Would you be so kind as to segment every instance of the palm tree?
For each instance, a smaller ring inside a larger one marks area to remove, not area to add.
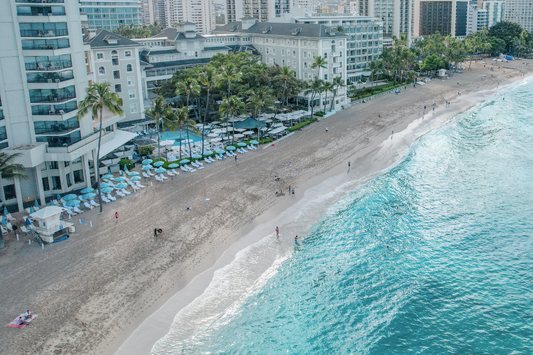
[[[153,102],[152,108],[145,110],[145,114],[149,115],[149,116],[153,117],[156,124],[158,137],[158,157],[160,160],[160,128],[161,120],[167,112],[168,106],[163,96],[157,96]]]
[[[324,82],[322,88],[321,93],[325,93],[326,99],[327,102],[328,93],[334,91],[334,85],[330,82],[326,82],[328,81]],[[327,103],[324,109],[325,113],[327,110]]]
[[[15,159],[21,155],[20,153],[9,155],[5,153],[0,153],[0,177],[4,179],[8,179],[19,178],[25,179],[29,177],[25,173],[25,167],[21,164],[14,163]]]
[[[190,147],[190,142],[188,134],[189,130],[198,131],[196,127],[196,121],[189,119],[189,111],[188,107],[183,107],[169,113],[166,123],[168,127],[179,128],[180,136],[181,136],[182,129],[186,128],[189,150],[190,159],[192,155]],[[182,140],[180,137],[179,151],[180,149],[180,161],[181,159],[181,144]]]
[[[274,119],[277,115],[281,106],[285,99],[285,96],[289,80],[293,79],[296,73],[295,71],[290,69],[290,67],[286,66],[284,66],[280,68],[280,72],[276,75],[274,79],[277,80],[283,81],[283,89],[282,94],[280,98],[280,102],[276,110],[274,117]]]
[[[330,110],[331,112],[333,109],[333,105],[339,88],[346,86],[342,77],[338,76],[333,79],[332,84],[333,88],[332,93],[333,93],[333,97]]]
[[[274,97],[271,89],[265,87],[261,87],[254,90],[250,90],[248,93],[249,99],[247,106],[251,109],[252,115],[255,118],[259,114],[260,114],[262,110],[270,107],[274,105]]]
[[[210,92],[211,88],[215,87],[219,84],[220,76],[213,67],[207,66],[198,78],[198,82],[205,87],[207,91],[206,104],[206,109],[204,114],[204,118],[203,122],[204,128],[202,131],[202,156],[204,153],[204,140],[205,136],[204,132],[205,130],[206,118],[208,117],[209,113]]]
[[[93,121],[99,119],[99,134],[97,154],[97,160],[95,166],[96,183],[98,188],[98,192],[100,208],[100,214],[102,211],[102,206],[103,204],[101,196],[99,167],[100,161],[100,155],[102,131],[103,108],[104,108],[116,115],[123,115],[122,101],[116,94],[109,89],[112,84],[104,82],[102,83],[93,83],[86,89],[86,97],[80,104],[76,119],[80,120],[90,112],[92,116]]]
[[[314,62],[310,65],[311,69],[317,69],[317,75],[319,79],[320,77],[320,69],[326,69],[327,67],[328,61],[327,63],[326,59],[321,56],[318,56],[314,58]],[[324,90],[322,90],[318,92],[320,93]],[[322,99],[320,99],[321,104],[322,103]],[[322,107],[322,105],[319,106]]]
[[[304,93],[306,96],[310,94],[312,95],[311,98],[310,102],[312,102],[313,104],[311,107],[311,117],[312,119],[314,113],[314,99],[317,93],[321,92],[324,84],[324,81],[320,79],[316,76],[309,84],[308,82],[308,87],[306,91]]]
[[[231,94],[231,86],[232,82],[238,82],[241,78],[242,74],[238,69],[233,63],[228,63],[221,68],[221,74],[220,72],[221,79],[221,83],[223,82],[227,83],[227,100],[229,101]],[[229,112],[230,111],[226,110],[226,116],[225,120],[227,123],[229,116]],[[228,132],[228,128],[226,125],[226,137]]]
[[[245,108],[245,104],[241,100],[235,96],[232,96],[228,99],[224,99],[222,103],[219,108],[219,111],[222,117],[223,116],[229,117],[231,114],[233,124],[235,115],[243,112]],[[232,141],[233,145],[235,131],[233,129]],[[226,119],[223,120],[227,122]]]
[[[177,86],[176,95],[186,95],[187,99],[187,107],[189,107],[190,99],[191,96],[198,96],[200,93],[200,86],[197,81],[196,79],[192,78],[189,77],[178,83]]]
[[[381,73],[383,69],[383,61],[381,60],[375,60],[370,63],[371,77],[371,86],[372,90],[371,94],[373,95],[374,81],[374,75],[376,74],[379,76]]]

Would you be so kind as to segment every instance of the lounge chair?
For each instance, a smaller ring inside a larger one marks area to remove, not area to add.
[[[24,233],[28,234],[32,232],[31,231],[23,225],[23,226],[20,227],[20,230]]]
[[[213,163],[210,161],[212,160],[207,159],[209,158],[204,158],[204,161],[209,164]]]
[[[194,162],[192,162],[191,165],[192,165],[198,169],[203,169],[204,167],[202,165],[198,163],[194,164]]]
[[[207,158],[212,162],[210,163],[213,163],[217,161],[211,157]]]
[[[5,225],[9,231],[13,231],[13,227],[11,223],[9,222],[8,221],[6,225]]]
[[[165,177],[162,173],[159,175],[162,180],[166,180],[169,178]]]
[[[53,202],[52,203],[56,206],[60,206],[59,202],[57,202],[59,201],[55,199],[51,201]]]
[[[121,197],[125,197],[126,195],[121,192],[122,191],[116,190],[116,195],[120,196]]]
[[[173,174],[175,175],[179,175],[179,171],[178,173],[175,169],[172,169]]]
[[[165,180],[161,179],[158,175],[155,175],[155,179],[158,181],[162,182]]]
[[[74,206],[74,210],[75,212],[80,214],[84,212],[81,210],[76,206]]]
[[[145,172],[150,176],[154,176],[156,174],[151,173],[149,170]]]
[[[121,190],[123,194],[128,195],[132,193],[128,191],[124,188]]]
[[[7,228],[5,226],[1,226],[1,230],[2,234],[7,234],[8,232]]]
[[[190,172],[194,172],[198,170],[196,169],[194,169],[190,167],[186,164],[184,166],[185,170],[186,169]]]
[[[112,201],[116,201],[116,198],[109,193],[108,192],[107,197],[108,199]]]
[[[84,202],[84,206],[89,209],[91,210],[95,207],[91,205],[87,202]]]
[[[145,173],[147,172],[143,172],[142,175],[143,177],[150,178],[150,176]]]
[[[112,201],[108,199],[104,196],[102,196],[102,201],[106,203],[110,203]]]
[[[199,162],[201,161],[196,161],[196,164],[200,165],[198,166],[203,166],[203,163]]]
[[[90,202],[90,204],[94,207],[96,207],[100,205],[93,200],[95,199],[91,199]],[[104,197],[106,196],[101,196]]]
[[[136,184],[139,188],[144,188],[147,186],[145,186],[139,183],[141,182],[137,181]]]
[[[166,171],[166,172],[168,176],[172,177],[175,175],[169,170]]]
[[[33,207],[33,208],[35,212],[39,210],[40,208],[36,206]]]

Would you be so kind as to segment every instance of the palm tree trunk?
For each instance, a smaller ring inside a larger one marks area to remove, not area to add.
[[[101,193],[100,182],[99,168],[100,156],[101,141],[102,133],[102,125],[103,109],[101,106],[100,110],[100,114],[99,133],[98,145],[97,154],[97,159],[95,169],[98,192],[100,208],[100,213],[102,213],[103,205],[102,197]]]
[[[204,114],[203,126],[202,133],[202,156],[204,153],[204,149],[205,131],[205,127],[207,116],[209,113],[209,101],[210,91],[208,87],[207,91],[207,95],[206,110]]]
[[[182,127],[181,125],[179,130],[180,134],[179,147],[180,158],[179,158],[181,162],[182,158],[181,144],[182,140],[181,135],[182,131]]]
[[[282,104],[285,97],[286,87],[286,80],[284,84],[284,89],[282,95],[281,99],[280,97],[280,102],[278,106],[274,116],[273,118],[275,119],[277,115]]]
[[[232,144],[234,144],[234,138],[235,134],[234,131],[235,133],[234,124],[234,114],[232,114],[232,122],[233,126],[232,135]]]
[[[160,118],[158,118],[157,121],[157,125],[158,141],[158,159],[161,159],[160,152],[160,121],[159,123]]]
[[[336,88],[333,92],[333,96],[330,108],[330,112],[333,111],[333,107],[336,96],[337,90]]]
[[[189,152],[189,156],[192,160],[192,154],[190,142],[189,135],[189,131],[188,127],[186,127],[187,136],[188,144]]]

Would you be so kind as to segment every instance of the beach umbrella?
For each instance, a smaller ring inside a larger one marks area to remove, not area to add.
[[[160,166],[164,165],[164,162],[162,161],[158,161],[154,163],[153,166],[157,167],[161,167]]]
[[[115,182],[121,182],[125,180],[125,178],[123,177],[118,177],[113,180]]]
[[[154,161],[151,159],[146,159],[142,161],[143,166],[144,165],[148,165],[152,163]]]
[[[83,199],[88,200],[89,200],[95,197],[96,195],[95,193],[89,192],[91,193],[84,194],[82,197]]]
[[[2,222],[1,220],[2,225],[6,225],[7,223],[7,222],[4,216],[2,216]]]
[[[39,205],[37,199],[35,199],[34,204],[35,207],[39,207]]]
[[[179,164],[173,163],[169,165],[168,168],[173,169],[178,168],[179,166]]]
[[[73,194],[69,194],[65,195],[62,199],[65,201],[68,201],[73,200],[77,198],[77,195]]]
[[[186,164],[190,162],[190,160],[186,159],[184,159],[180,161],[180,164]]]
[[[30,207],[30,214],[31,214],[35,212],[33,208],[34,207]]]
[[[111,186],[107,183],[101,183],[100,186],[100,188],[105,188]]]
[[[198,159],[202,158],[202,156],[197,154],[196,154],[191,157],[194,159]]]
[[[107,188],[102,188],[101,191],[103,193],[109,193],[113,191],[115,189],[111,187],[105,187]]]
[[[222,154],[226,153],[226,151],[221,149],[217,150],[216,151],[217,154]]]
[[[112,179],[114,176],[111,174],[107,174],[103,176],[102,175],[102,179],[108,180],[106,179]]]
[[[56,198],[59,202],[61,199],[61,195],[60,197],[59,193],[56,194]]]
[[[149,170],[153,168],[151,165],[146,165],[142,167],[142,170],[145,171]]]
[[[96,189],[92,188],[85,188],[81,190],[81,193],[84,194],[90,193],[94,191]]]
[[[25,226],[27,226],[31,225],[31,220],[30,222],[29,218],[26,217],[25,220]]]
[[[72,207],[77,206],[81,203],[79,200],[75,199],[73,200],[71,200],[66,203],[66,206]]]
[[[54,206],[53,202],[52,201],[51,199],[49,205],[50,206]]]
[[[252,131],[244,131],[246,132],[242,132],[242,134],[249,135],[255,133]]]
[[[215,138],[219,136],[218,135],[217,133],[210,133],[206,136],[211,137]]]
[[[233,146],[227,146],[226,149],[227,150],[233,151],[237,149]]]
[[[212,130],[212,133],[209,134],[212,134],[222,133],[225,131],[222,129],[216,129]]]
[[[127,184],[122,182],[123,183],[118,183],[115,187],[118,189],[126,188],[128,186]]]
[[[242,134],[235,134],[234,137],[237,138],[242,138],[245,136]]]
[[[241,132],[245,131],[245,129],[239,128],[234,128],[235,131]]]
[[[138,176],[139,174],[140,173],[133,171],[135,172],[131,172],[127,175],[132,176]]]
[[[7,215],[8,213],[8,211],[6,207],[4,205],[4,215]]]
[[[241,147],[245,147],[246,145],[246,143],[240,142],[236,144]]]
[[[211,139],[211,142],[219,142],[223,139],[221,138],[215,138]]]
[[[250,143],[251,144],[256,145],[259,143],[255,140],[251,140]]]
[[[161,167],[157,169],[156,168],[155,173],[160,174],[165,172],[166,170],[167,169]]]
[[[137,176],[132,177],[130,180],[133,181],[137,181],[141,180],[141,177]]]
[[[205,151],[204,154],[205,156],[209,156],[213,154],[215,154],[211,151]]]

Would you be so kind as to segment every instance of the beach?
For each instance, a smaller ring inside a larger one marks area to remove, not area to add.
[[[0,315],[5,324],[28,308],[40,317],[24,330],[4,328],[0,329],[0,354],[38,353],[43,354],[113,354],[145,320],[180,290],[188,291],[176,308],[184,306],[197,296],[209,281],[209,275],[194,289],[184,289],[196,276],[213,267],[226,250],[234,247],[221,263],[228,262],[239,249],[257,240],[244,240],[256,227],[266,225],[305,198],[304,193],[326,181],[342,184],[348,181],[363,183],[399,160],[416,138],[494,94],[497,87],[519,79],[530,67],[517,60],[511,64],[517,68],[489,71],[480,63],[472,63],[472,70],[443,81],[435,80],[423,86],[409,87],[399,95],[388,94],[350,108],[317,122],[266,148],[240,156],[238,167],[230,160],[210,165],[193,174],[182,174],[173,181],[158,182],[124,199],[105,206],[102,216],[95,210],[82,214],[86,221],[82,226],[75,216],[77,232],[67,241],[41,249],[33,244],[29,246],[26,235],[20,241],[6,240],[7,249],[0,252],[0,273],[2,308]],[[143,354],[151,348],[160,335],[154,334],[132,344]],[[153,231],[155,227],[164,229],[162,235],[154,240]],[[294,197],[287,194],[289,184],[296,189]],[[424,105],[428,106],[424,119],[418,116]],[[168,329],[170,324],[166,318],[160,327]],[[286,196],[276,197],[275,191],[284,191]],[[114,212],[119,213],[119,221],[115,225]],[[431,111],[433,100],[437,103],[436,111]],[[347,173],[347,162],[351,161],[351,172]],[[170,323],[176,313],[168,312]],[[445,101],[451,101],[450,107],[445,107]],[[279,176],[282,181],[275,181],[273,176]]]

